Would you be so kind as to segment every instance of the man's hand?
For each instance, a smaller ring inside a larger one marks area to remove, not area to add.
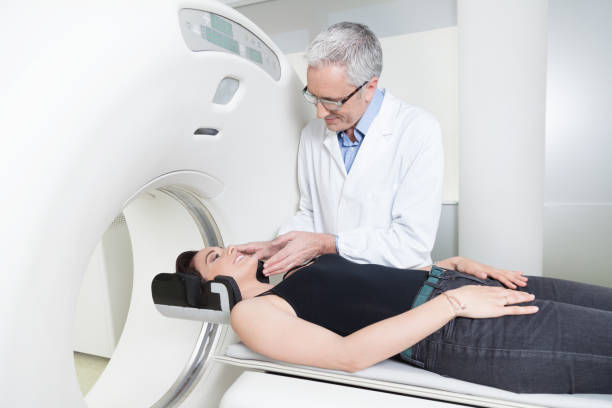
[[[263,272],[266,276],[284,273],[297,266],[301,265],[305,262],[315,257],[328,253],[336,253],[335,236],[328,234],[293,231],[288,233],[281,235],[271,242],[272,245],[281,249],[268,259],[265,263]]]
[[[438,262],[438,265],[443,268],[456,270],[460,272],[472,275],[482,279],[489,277],[497,280],[509,288],[516,289],[517,285],[523,287],[527,286],[527,282],[528,278],[522,275],[522,272],[499,269],[494,267],[479,263],[470,259],[458,257],[454,257]]]
[[[239,252],[243,254],[253,256],[261,260],[266,260],[275,254],[281,249],[283,248],[286,242],[277,239],[270,241],[252,242],[240,245],[235,246],[235,249]]]

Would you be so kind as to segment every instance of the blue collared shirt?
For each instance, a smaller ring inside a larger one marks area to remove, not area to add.
[[[363,140],[370,126],[380,109],[384,96],[385,90],[377,89],[366,110],[356,125],[354,131],[355,142],[351,141],[345,131],[337,132],[337,135],[342,157],[348,174],[351,168]]]

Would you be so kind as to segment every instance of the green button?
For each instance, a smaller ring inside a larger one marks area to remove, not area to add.
[[[238,42],[221,34],[214,30],[209,27],[206,27],[206,40],[223,48],[234,53],[239,54],[239,47]]]
[[[215,14],[211,14],[211,24],[213,28],[222,33],[225,34],[231,38],[233,38],[233,29],[232,24],[226,21],[221,17]]]
[[[263,62],[262,54],[258,51],[250,47],[247,47],[247,58],[257,63],[262,64]]]

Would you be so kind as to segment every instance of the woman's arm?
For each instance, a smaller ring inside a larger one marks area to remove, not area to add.
[[[503,307],[508,304],[518,303],[534,299],[531,295],[506,289],[481,286],[468,286],[446,292],[466,307],[458,312],[445,295],[440,295],[416,308],[368,326],[345,337],[340,336],[329,330],[299,318],[275,306],[262,297],[245,300],[237,304],[232,311],[231,322],[233,328],[244,343],[255,351],[275,359],[291,363],[352,372],[358,371],[401,352],[431,334],[457,316],[492,317],[508,314],[521,314],[534,313],[538,308],[517,306]]]

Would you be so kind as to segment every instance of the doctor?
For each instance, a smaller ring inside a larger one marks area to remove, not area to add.
[[[276,239],[268,242],[255,242],[235,247],[241,252],[266,260],[264,274],[269,275],[283,273],[317,256],[328,253],[337,253],[349,260],[360,263],[372,263],[401,268],[418,268],[431,264],[430,253],[433,247],[440,215],[443,178],[443,153],[440,126],[432,115],[419,108],[407,104],[377,86],[382,69],[382,49],[376,36],[364,25],[344,22],[333,25],[316,37],[307,51],[307,85],[303,90],[304,98],[317,109],[317,118],[308,123],[301,133],[298,157],[298,181],[301,196],[297,213],[282,226]]]

